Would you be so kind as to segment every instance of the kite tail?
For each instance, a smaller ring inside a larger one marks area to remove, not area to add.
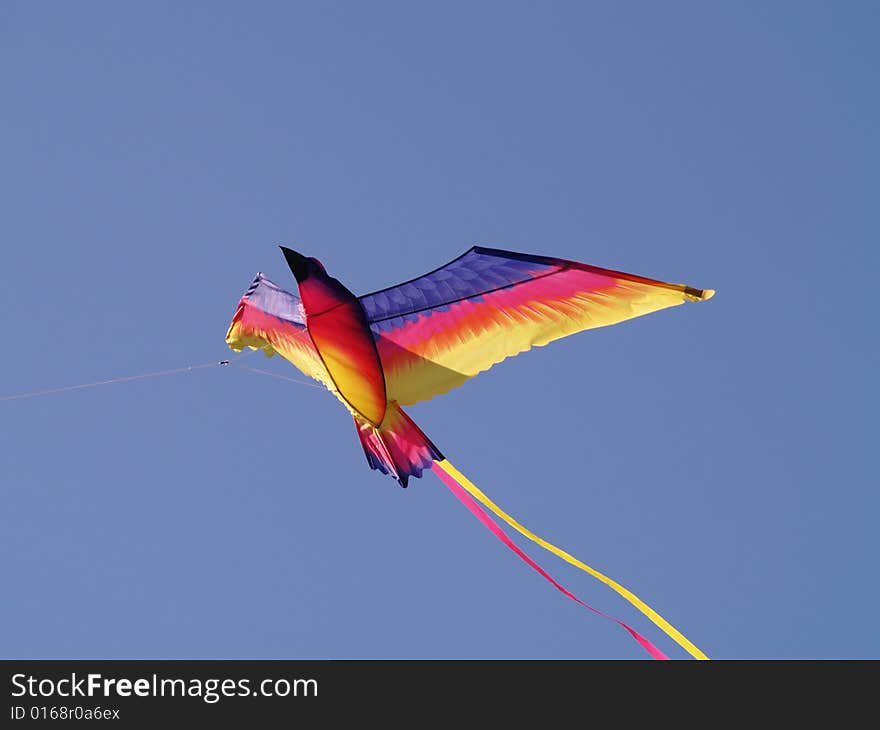
[[[501,509],[448,461],[441,458],[433,466],[433,470],[445,485],[500,539],[564,594],[593,611],[613,620],[626,630],[655,658],[667,658],[649,642],[624,623],[585,604],[559,585],[509,541],[503,533],[479,507],[476,502],[481,503],[510,526],[532,541],[607,585],[637,608],[665,633],[696,659],[706,660],[710,658],[691,642],[656,611],[625,587],[530,531]]]
[[[390,475],[397,480],[402,487],[407,487],[409,476],[421,477],[423,470],[430,468],[434,461],[444,459],[443,455],[421,430],[403,411],[396,402],[388,402],[384,419],[378,428],[356,417],[355,422],[360,440],[370,467]]]

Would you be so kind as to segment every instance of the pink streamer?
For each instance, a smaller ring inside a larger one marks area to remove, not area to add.
[[[449,489],[492,533],[525,562],[567,597],[596,614],[616,623],[624,629],[656,660],[669,660],[667,656],[647,639],[625,623],[585,603],[565,588],[554,579],[516,545],[476,502],[467,491],[462,488],[454,478],[434,463],[433,468],[434,472]]]

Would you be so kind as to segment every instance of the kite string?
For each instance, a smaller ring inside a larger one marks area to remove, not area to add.
[[[4,396],[0,397],[0,401],[18,400],[65,392],[94,388],[99,386],[130,381],[160,377],[212,367],[227,363],[220,361],[211,361],[211,362],[171,369],[109,379],[80,384]]]
[[[252,350],[240,353],[234,360],[213,360],[209,362],[175,368],[108,379],[73,385],[26,392],[4,396],[0,396],[0,402],[28,399],[43,396],[93,388],[105,385],[174,375],[213,367],[230,365],[236,369],[287,381],[296,384],[323,389],[323,385],[293,378],[258,368],[238,364],[238,361],[251,354]]]

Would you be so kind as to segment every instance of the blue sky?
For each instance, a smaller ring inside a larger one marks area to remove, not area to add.
[[[671,3],[218,3],[4,2],[0,7],[0,241],[0,297],[5,345],[1,395],[221,360],[235,304],[257,270],[292,287],[279,242],[317,257],[354,292],[366,293],[435,268],[475,244],[567,258],[718,291],[715,299],[571,337],[513,359],[409,413],[457,466],[525,525],[633,589],[713,658],[878,658],[876,486],[878,199],[877,5],[869,2]],[[0,404],[2,470],[0,647],[5,658],[643,658],[643,651],[623,631],[563,598],[490,536],[431,474],[403,489],[367,468],[349,416],[328,393],[221,367]],[[581,599],[635,626],[675,659],[687,656],[619,596],[546,552],[525,549]],[[297,377],[286,363],[251,354],[252,364]]]

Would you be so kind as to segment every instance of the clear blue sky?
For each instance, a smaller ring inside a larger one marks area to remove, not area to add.
[[[356,293],[366,293],[437,267],[475,244],[568,258],[719,291],[715,299],[578,335],[515,358],[410,413],[454,463],[524,524],[633,589],[714,658],[876,658],[880,656],[876,455],[878,214],[880,188],[878,6],[873,2],[229,3],[0,3],[0,225],[4,395],[227,358],[224,334],[239,297],[257,270],[292,287],[279,242],[316,256]],[[367,466],[349,416],[329,394],[221,367],[193,373],[0,404],[3,509],[0,513],[0,644],[4,658],[640,658],[643,652],[622,630],[564,599],[504,548],[430,474],[403,490]],[[529,552],[582,599],[630,623],[677,659],[687,656],[616,593],[531,545]],[[251,354],[254,363],[296,377],[291,365]]]

